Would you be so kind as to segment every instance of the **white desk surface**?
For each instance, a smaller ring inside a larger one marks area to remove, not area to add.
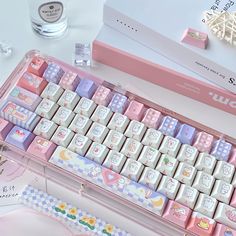
[[[41,38],[34,34],[31,29],[28,11],[27,0],[15,1],[11,0],[5,1],[1,0],[0,15],[0,40],[8,40],[13,46],[14,50],[13,55],[9,58],[0,57],[0,83],[1,85],[18,63],[23,57],[26,52],[32,49],[37,49],[45,53],[56,57],[70,64],[72,63],[75,42],[91,42],[96,36],[102,23],[102,8],[103,0],[68,0],[70,16],[70,27],[66,36],[58,40],[49,40]],[[124,73],[100,64],[97,64],[95,68],[89,69],[93,73],[111,82],[120,84],[125,88],[144,97],[157,102],[161,105],[166,107],[204,124],[236,138],[236,127],[235,116],[229,114],[180,95]],[[144,228],[134,223],[131,224],[126,222],[125,218],[112,213],[107,210],[101,211],[102,207],[94,204],[93,212],[98,212],[103,218],[114,222],[136,236],[147,235],[151,236],[157,234],[153,234]],[[5,207],[0,209],[0,214],[9,210]],[[27,231],[24,235],[30,235]]]

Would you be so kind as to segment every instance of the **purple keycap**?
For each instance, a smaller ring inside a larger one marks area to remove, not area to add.
[[[14,125],[9,122],[1,118],[0,119],[0,140],[5,140],[5,139],[7,135],[13,127],[13,126]]]
[[[215,141],[213,145],[213,147],[211,151],[211,155],[215,156],[217,160],[229,161],[228,160],[232,147],[232,145],[224,140],[222,139],[218,139],[220,140]]]
[[[159,131],[161,132],[165,135],[170,136],[174,136],[179,125],[179,124],[178,120],[169,116],[165,116],[162,121],[161,126],[160,124]]]
[[[33,140],[35,136],[35,135],[28,131],[24,129],[17,126],[14,126],[13,128],[7,136],[5,141],[21,149],[26,151]]]
[[[48,82],[52,82],[53,83],[58,84],[64,73],[63,69],[58,65],[53,63],[50,63],[45,71],[43,75],[43,78],[47,80]]]
[[[125,109],[126,109],[128,104],[127,100],[128,100],[126,96],[122,95],[123,94],[115,93],[111,101],[108,106],[113,112],[115,112],[124,113]]]
[[[80,83],[79,84],[76,89],[76,93],[82,97],[85,97],[90,99],[93,95],[95,92],[97,88],[96,84],[91,80],[87,79],[81,79]]]
[[[178,138],[180,142],[184,144],[188,144],[191,145],[195,134],[196,129],[193,127],[186,124],[182,124],[180,127],[180,128],[176,136],[177,140]]]

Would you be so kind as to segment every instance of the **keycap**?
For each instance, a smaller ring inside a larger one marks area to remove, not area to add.
[[[42,76],[48,65],[46,61],[42,58],[37,56],[35,57],[33,57],[27,69],[27,71],[40,77],[42,77]]]
[[[223,180],[229,183],[231,183],[231,181],[235,172],[235,169],[233,165],[224,161],[218,161],[215,169],[214,172],[213,176],[217,179]]]
[[[177,158],[179,161],[187,163],[191,165],[194,165],[196,161],[198,155],[198,151],[197,148],[194,147],[187,144],[183,144],[180,149],[179,154],[178,152]]]
[[[229,161],[228,160],[231,150],[232,146],[233,145],[229,143],[222,139],[218,139],[220,140],[215,141],[213,145],[213,147],[211,151],[211,155],[215,156],[217,160]]]
[[[148,128],[142,140],[142,144],[145,145],[150,146],[154,148],[158,149],[163,139],[163,134],[161,132],[151,128]]]
[[[163,174],[167,175],[171,177],[173,176],[176,169],[178,165],[178,161],[173,157],[168,155],[169,154],[163,154],[160,159],[157,165],[156,169],[162,173]]]
[[[40,95],[46,86],[47,85],[47,81],[42,78],[28,72],[25,72],[19,80],[17,84],[18,86],[23,88],[29,91],[38,95]]]
[[[43,91],[41,95],[42,98],[46,98],[54,102],[57,102],[63,93],[64,91],[59,85],[49,82]]]
[[[165,116],[162,121],[160,126],[158,130],[164,134],[164,135],[171,136],[173,137],[175,134],[179,126],[179,124],[178,120],[169,116]]]
[[[41,101],[42,100],[38,95],[31,92],[20,87],[16,86],[17,87],[14,87],[7,98],[7,100],[12,102],[27,109],[31,111],[34,111]]]
[[[191,126],[186,124],[182,124],[179,129],[178,133],[177,133],[176,137],[180,142],[184,144],[188,144],[191,145],[195,135],[196,130],[195,128]]]
[[[156,189],[161,179],[162,175],[161,173],[151,168],[147,167],[145,167],[139,181],[139,183],[146,185],[148,187],[153,190],[157,190]]]
[[[70,129],[60,126],[59,126],[52,137],[51,140],[52,141],[58,145],[65,147],[67,147],[72,139],[74,135],[74,134]]]
[[[216,221],[202,214],[197,212],[193,212],[190,218],[188,225],[187,224],[187,229],[191,232],[197,235],[206,236],[212,236],[213,234],[214,229],[216,225]]]
[[[127,158],[121,153],[114,150],[110,150],[103,164],[106,167],[118,173],[120,173],[121,170]]]
[[[13,127],[13,126],[14,125],[9,122],[1,118],[0,119],[0,140],[5,140],[5,139],[7,135]]]
[[[144,104],[140,103],[136,101],[131,101],[129,104],[129,105],[124,114],[126,116],[131,120],[135,120],[140,121],[142,118],[144,111]]]
[[[28,149],[27,152],[31,153],[33,155],[37,156],[37,157],[46,161],[48,161],[55,150],[57,146],[55,144],[48,140],[40,137],[38,136],[37,135],[31,144],[30,144]]]
[[[128,117],[123,115],[119,113],[114,113],[114,114],[111,119],[108,125],[108,128],[114,130],[118,131],[122,133],[124,133],[125,130],[129,123],[129,121]]]
[[[75,73],[71,71],[68,71],[64,73],[59,83],[59,84],[62,88],[70,90],[75,91],[75,90],[77,87],[80,81],[80,80],[79,76]]]
[[[192,209],[194,209],[195,204],[198,197],[199,193],[196,189],[190,186],[183,184],[181,184],[179,191],[176,197],[176,201]]]
[[[231,183],[234,187],[235,189],[236,187],[236,175],[235,173]]]
[[[139,162],[135,160],[128,158],[121,172],[121,175],[125,176],[130,179],[136,181],[137,183],[139,179],[143,170],[144,166]]]
[[[91,100],[87,98],[83,97],[82,97],[74,110],[74,112],[85,116],[90,117],[95,109],[96,108],[96,104]]]
[[[35,112],[37,114],[44,118],[48,119],[50,120],[56,112],[59,106],[54,102],[48,99],[46,99],[44,98],[38,106]]]
[[[71,122],[73,119],[75,115],[72,111],[64,107],[59,107],[59,108],[56,113],[53,117],[52,122],[53,120],[56,124],[66,127],[68,127]]]
[[[64,73],[63,69],[58,65],[54,63],[49,63],[49,64],[43,75],[43,78],[47,80],[48,82],[52,82],[53,83],[58,84]]]
[[[207,153],[200,153],[197,159],[195,166],[198,170],[201,170],[209,174],[212,174],[213,171],[216,163],[216,160],[214,156],[210,155]]]
[[[175,179],[168,176],[163,175],[163,176],[160,183],[158,188],[157,191],[163,194],[168,198],[171,199],[175,199],[177,193],[179,189],[180,185],[179,181],[178,181]]]
[[[14,124],[30,131],[32,131],[38,122],[40,118],[34,113],[26,109],[11,102],[4,102],[0,107],[0,116],[7,121],[8,121]]]
[[[213,143],[214,137],[211,135],[205,132],[200,132],[194,137],[196,137],[195,142],[194,140],[193,146],[197,148],[200,152],[205,152],[209,153],[211,149]]]
[[[138,141],[142,141],[141,140],[146,130],[146,128],[144,124],[138,121],[134,120],[132,120],[129,124],[129,125],[126,130],[125,132],[125,136],[130,137],[128,138],[132,138]]]
[[[112,116],[113,115],[112,111],[108,108],[104,106],[100,105],[98,105],[91,118],[94,121],[104,125],[108,125],[107,124]]]
[[[99,85],[97,89],[92,98],[93,101],[99,105],[107,106],[109,103],[111,99],[112,95],[111,91],[110,89],[105,87],[101,85]]]
[[[44,118],[42,118],[39,122],[35,128],[33,132],[35,132],[33,133],[44,138],[50,140],[52,136],[56,130],[58,126],[52,121],[50,120],[48,120]]]
[[[163,219],[164,218],[175,224],[176,224],[184,228],[186,228],[188,221],[192,213],[192,210],[189,208],[175,201],[171,200],[169,200],[164,213],[163,215]]]
[[[202,171],[198,171],[196,177],[192,186],[201,192],[205,193],[206,194],[210,195],[211,191],[215,181],[215,178],[213,176],[206,173]]]
[[[218,222],[223,224],[234,229],[236,229],[236,208],[230,206],[224,203],[220,202],[219,203],[216,210],[214,217],[214,219]]]
[[[217,205],[218,203],[218,201],[214,198],[208,195],[201,193],[200,194],[196,204],[194,210],[202,214],[207,216],[208,217],[213,218],[214,213]]]
[[[78,155],[84,156],[86,153],[88,149],[92,142],[89,138],[81,134],[75,134],[75,135],[69,145],[68,148],[69,149],[74,152],[80,154]]]
[[[230,203],[230,204],[232,207],[236,207],[236,193],[235,188],[234,188],[232,197]]]
[[[14,126],[8,134],[5,140],[7,143],[12,144],[12,145],[17,147],[25,151],[27,150],[30,144],[33,140],[35,136],[29,131],[17,126]]]
[[[157,163],[160,158],[161,154],[158,150],[152,147],[148,146],[144,146],[140,155],[138,159],[138,161],[145,165],[146,166],[150,167],[154,169],[156,167]]]
[[[97,85],[91,80],[87,79],[83,78],[85,79],[81,79],[79,84],[76,89],[76,92],[79,96],[84,97],[90,99],[91,99],[97,88]]]
[[[73,110],[77,104],[79,102],[80,98],[75,92],[69,90],[65,90],[58,102],[59,105],[62,106],[63,106],[69,109]]]
[[[127,138],[121,150],[121,154],[122,153],[126,156],[135,160],[137,160],[138,157],[142,149],[143,145],[139,142],[131,138]]]
[[[109,129],[105,126],[96,122],[94,122],[91,126],[87,134],[87,138],[88,137],[92,140],[99,143],[102,143],[104,140],[109,131]]]
[[[104,141],[104,145],[105,145],[109,148],[116,151],[120,151],[120,150],[124,143],[126,138],[125,137],[122,133],[118,132],[119,131],[110,130],[105,140]]]
[[[148,108],[142,120],[142,123],[149,128],[157,129],[157,127],[158,127],[161,120],[162,115],[161,114],[160,112],[155,110],[151,108]]]
[[[222,180],[216,180],[212,191],[211,196],[215,198],[220,201],[225,202],[223,203],[229,204],[233,191],[233,189],[234,189],[232,185]]]
[[[170,136],[165,136],[159,149],[160,152],[164,154],[167,154],[171,156],[176,157],[177,154],[179,150],[181,145],[179,140]]]
[[[109,150],[105,145],[95,142],[93,142],[90,147],[86,155],[86,157],[100,164],[102,164]]]
[[[92,122],[88,117],[78,114],[77,114],[74,118],[69,127],[69,129],[70,129],[76,133],[81,133],[79,134],[85,135],[90,127],[92,123]]]
[[[115,93],[112,98],[112,99],[109,104],[108,107],[109,108],[114,112],[121,113],[123,114],[128,105],[128,98],[125,96],[121,94],[117,93]]]
[[[216,228],[215,226],[214,236],[236,236],[236,230],[233,229],[223,224],[217,223]]]

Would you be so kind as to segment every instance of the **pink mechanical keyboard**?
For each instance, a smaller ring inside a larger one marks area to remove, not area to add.
[[[173,235],[228,236],[236,236],[236,176],[235,172],[236,162],[236,149],[235,140],[222,134],[161,107],[153,103],[121,89],[78,69],[68,65],[54,58],[33,51],[28,53],[9,78],[1,89],[0,116],[0,141],[3,155],[20,162],[23,157],[35,161],[41,165],[57,171],[62,176],[70,176],[75,180],[101,190],[113,199],[122,202],[131,208],[136,208],[142,213],[148,214]]]

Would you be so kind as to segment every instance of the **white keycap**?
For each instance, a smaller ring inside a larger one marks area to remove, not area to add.
[[[109,129],[116,130],[122,133],[124,133],[125,130],[129,123],[129,121],[128,117],[119,113],[114,113],[114,114],[109,123],[108,126]]]
[[[232,194],[234,189],[232,185],[222,180],[216,180],[212,191],[211,196],[215,198],[220,201],[225,202],[223,203],[229,204]]]
[[[179,181],[168,176],[163,176],[160,183],[157,191],[162,193],[168,198],[173,200],[174,199],[175,199],[177,193],[180,186],[180,185]]]
[[[192,209],[194,208],[197,198],[199,194],[199,192],[197,190],[190,186],[183,184],[181,184],[181,186],[176,198],[176,201]]]
[[[220,179],[225,181],[229,183],[230,183],[233,177],[235,170],[235,169],[233,165],[224,161],[218,161],[216,167],[214,171],[214,174],[213,174],[216,179]]]
[[[94,122],[90,128],[86,136],[88,137],[92,140],[96,142],[101,143],[103,142],[109,130],[106,126],[103,125],[96,122]]]
[[[79,134],[85,135],[87,132],[92,123],[92,121],[87,117],[83,115],[77,114],[74,118],[72,122],[69,127],[70,129],[76,133],[81,133]]]
[[[75,115],[72,111],[67,108],[63,107],[60,107],[57,111],[52,120],[56,123],[56,124],[61,125],[65,127],[68,127]]]
[[[198,171],[196,177],[192,186],[201,192],[202,192],[209,195],[211,191],[215,181],[215,178],[207,173],[202,171]]]
[[[57,110],[59,106],[57,104],[50,100],[44,98],[41,102],[36,109],[35,113],[45,118],[50,120]]]
[[[194,147],[187,144],[183,144],[181,147],[181,148],[177,156],[177,158],[179,161],[187,163],[191,165],[195,165],[194,164],[196,160],[198,155],[198,151],[197,148]]]
[[[109,150],[108,149],[105,145],[95,142],[93,142],[88,151],[86,155],[86,157],[100,164],[102,164]]]
[[[113,150],[110,150],[103,164],[104,166],[118,173],[120,172],[127,158],[121,153]]]
[[[79,102],[74,111],[76,113],[89,117],[91,116],[97,105],[91,100],[87,98],[83,97],[82,97]]]
[[[207,153],[200,153],[197,159],[195,166],[198,170],[201,170],[209,174],[212,174],[214,168],[216,163],[216,161],[215,157]]]
[[[129,138],[127,138],[124,145],[121,150],[121,154],[122,153],[126,156],[133,159],[137,160],[138,157],[142,149],[143,145],[139,142],[133,139]]]
[[[121,172],[121,175],[125,176],[130,179],[136,181],[137,183],[139,179],[144,167],[141,163],[135,160],[131,159],[128,158]]]
[[[144,124],[138,121],[134,120],[132,120],[129,124],[128,128],[126,130],[125,135],[130,138],[132,138],[138,141],[142,141],[141,140],[146,130],[146,128]]]
[[[176,157],[177,154],[181,145],[180,141],[177,139],[170,136],[166,136],[162,142],[161,147],[160,145],[159,151],[164,154],[167,154],[171,156]]]
[[[146,185],[148,187],[153,190],[157,190],[156,189],[161,179],[162,175],[161,173],[151,168],[147,167],[146,166],[143,172],[139,181],[139,183]]]
[[[143,145],[150,146],[154,148],[158,149],[163,139],[163,137],[164,135],[159,131],[152,128],[148,128],[143,138],[142,143]]]
[[[236,209],[230,206],[220,202],[217,207],[214,217],[214,219],[218,222],[223,224],[234,229],[236,229]]]
[[[188,164],[184,163],[179,163],[177,170],[175,174],[175,177],[173,177],[183,183],[191,186],[194,178],[196,174],[196,168]]]
[[[124,143],[126,138],[125,137],[122,133],[119,132],[114,130],[110,130],[104,142],[104,146],[105,145],[109,148],[113,150],[120,151],[120,150]]]
[[[173,175],[177,167],[178,163],[177,159],[176,159],[173,157],[166,154],[163,154],[160,159],[157,165],[156,169],[162,173],[171,177],[173,177]]]
[[[61,95],[62,95],[64,91],[65,90],[58,85],[50,82],[49,82],[45,88],[41,95],[41,97],[46,98],[54,102],[57,102]]]
[[[236,171],[233,178],[231,185],[232,184],[235,189],[236,187]]]
[[[68,147],[68,149],[69,149],[74,152],[78,153],[79,155],[84,156],[86,153],[88,149],[92,142],[88,137],[84,136],[81,134],[76,134],[73,138]]]
[[[201,193],[200,193],[194,210],[203,214],[211,218],[213,218],[214,213],[218,202],[216,199],[208,195]]]
[[[52,136],[56,130],[58,126],[57,126],[53,121],[45,119],[46,118],[42,118],[35,128],[33,132],[37,135],[49,140]]]
[[[60,126],[59,126],[56,131],[52,137],[52,139],[51,140],[58,145],[65,147],[67,147],[69,144],[74,135],[74,134],[70,129]]]
[[[69,109],[73,110],[77,104],[79,102],[80,98],[77,93],[74,92],[70,90],[65,90],[58,102],[59,105],[62,106],[67,107]]]
[[[109,108],[106,107],[101,105],[98,105],[91,118],[94,121],[104,125],[108,125],[107,124],[112,116],[113,113],[112,112]]]
[[[156,166],[159,159],[161,155],[161,153],[156,149],[152,147],[148,146],[144,146],[144,147],[138,159],[138,161],[139,161],[143,164],[154,169]]]

